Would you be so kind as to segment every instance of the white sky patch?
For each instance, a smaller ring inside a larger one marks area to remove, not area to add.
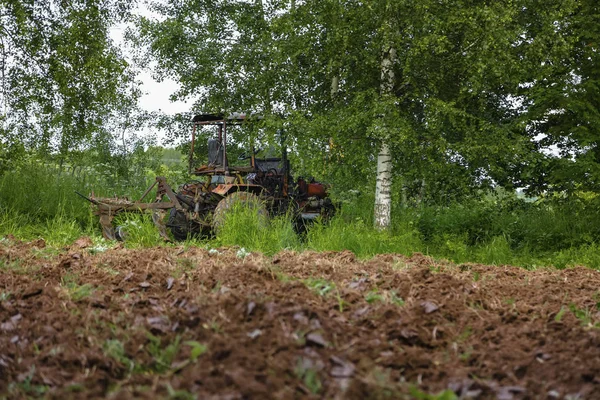
[[[160,112],[164,114],[171,115],[189,110],[192,102],[178,101],[171,101],[169,97],[181,87],[176,81],[167,78],[159,82],[153,78],[150,68],[147,67],[138,71],[137,78],[142,84],[141,89],[143,93],[139,100],[139,106],[144,110],[151,112]],[[132,66],[133,62],[130,47],[125,43],[124,36],[125,32],[128,27],[132,27],[132,24],[121,23],[115,26],[110,29],[110,37],[121,50],[124,56]],[[134,14],[155,18],[158,16],[146,8],[143,3],[134,10]],[[156,131],[159,146],[164,144],[165,132],[160,131]],[[152,133],[151,132],[141,132],[141,136],[146,136]]]

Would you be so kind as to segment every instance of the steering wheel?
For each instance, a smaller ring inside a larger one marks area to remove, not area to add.
[[[244,151],[246,152],[241,153],[238,157],[239,160],[243,160],[250,159],[251,157],[248,152]],[[258,152],[262,151],[262,148],[259,148],[254,150],[254,154],[255,156]]]
[[[274,177],[278,175],[279,174],[276,168],[271,168],[266,171],[265,176],[270,177]]]

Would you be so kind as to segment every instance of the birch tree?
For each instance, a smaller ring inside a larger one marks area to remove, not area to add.
[[[391,196],[392,176],[392,162],[390,148],[388,144],[390,133],[386,127],[384,117],[383,122],[380,148],[377,157],[374,221],[375,227],[380,230],[389,228],[391,221],[391,216],[392,200]],[[394,64],[396,60],[396,51],[392,43],[388,40],[384,40],[383,54],[381,64],[381,81],[380,94],[383,99],[393,96],[393,91],[395,84],[395,79]],[[386,20],[384,28],[387,32],[383,35],[389,38],[391,27]]]

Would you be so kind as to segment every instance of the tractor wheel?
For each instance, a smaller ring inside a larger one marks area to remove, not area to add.
[[[175,208],[171,208],[169,218],[167,224],[175,240],[180,241],[185,241],[189,236],[193,236],[198,233],[195,232],[192,226],[192,222],[188,221],[188,220],[184,212],[180,211]]]
[[[236,206],[240,204],[253,210],[259,216],[259,224],[262,226],[266,225],[268,218],[268,212],[263,202],[255,194],[248,192],[235,192],[228,195],[224,198],[220,200],[215,209],[213,215],[212,226],[215,233],[218,233],[219,231],[224,225],[228,214],[230,214]]]

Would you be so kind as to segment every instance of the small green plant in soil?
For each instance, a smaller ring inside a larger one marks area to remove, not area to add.
[[[96,288],[91,284],[88,283],[84,284],[79,284],[77,281],[77,276],[72,274],[68,274],[62,277],[61,282],[62,286],[66,288],[68,296],[72,301],[76,302],[81,300],[92,295]]]
[[[413,399],[418,400],[458,400],[459,398],[453,391],[449,390],[445,390],[439,393],[435,394],[429,394],[422,391],[415,386],[412,386],[409,391]]]
[[[392,290],[381,290],[373,289],[365,295],[365,299],[369,304],[379,302],[387,304],[391,304],[399,306],[404,306],[404,300],[396,294],[396,292]]]
[[[193,394],[186,390],[181,389],[177,390],[173,389],[171,385],[167,383],[166,386],[167,391],[168,395],[167,399],[172,400],[196,400],[197,396]]]
[[[554,318],[554,321],[557,322],[561,322],[564,315],[568,309],[568,308],[565,307],[563,305],[560,310],[558,312]]]
[[[600,322],[595,322],[590,309],[583,309],[578,307],[574,304],[569,304],[569,308],[576,318],[579,319],[584,327],[596,328],[600,328]]]
[[[129,372],[132,372],[136,366],[135,362],[126,355],[123,343],[116,339],[110,339],[105,341],[102,348],[105,355],[111,358],[125,366]]]
[[[19,274],[26,274],[27,272],[27,268],[20,264],[22,263],[18,260],[10,261],[0,259],[0,271],[5,270],[3,271],[8,271],[13,272]]]
[[[303,282],[307,287],[320,296],[324,296],[328,294],[335,289],[335,284],[322,278],[308,278],[303,280]]]
[[[30,398],[30,396],[36,397],[43,396],[49,389],[49,387],[45,385],[34,384],[33,379],[36,369],[35,365],[32,365],[29,370],[27,374],[21,382],[13,382],[9,384],[8,390],[9,394],[13,395],[17,398],[23,397]]]
[[[149,355],[153,358],[153,362],[149,369],[160,374],[169,370],[179,350],[181,340],[179,334],[174,341],[163,347],[161,343],[161,339],[159,337],[155,336],[149,332],[145,333],[149,341],[145,348]]]
[[[301,380],[306,388],[313,394],[318,394],[322,388],[322,384],[317,370],[312,367],[307,366],[306,364],[310,364],[310,362],[305,362],[304,358],[300,358],[297,362],[294,372],[297,378]]]
[[[214,318],[207,323],[203,324],[203,326],[205,329],[213,331],[215,333],[222,333],[222,328],[218,321]]]
[[[190,353],[190,361],[195,362],[196,362],[199,357],[207,351],[207,346],[196,341],[191,340],[189,341],[185,341],[183,344],[190,347],[191,348]]]

